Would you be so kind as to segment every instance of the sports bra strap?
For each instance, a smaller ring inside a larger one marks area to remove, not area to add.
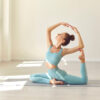
[[[52,45],[51,46],[50,44],[49,49],[51,49]]]
[[[61,48],[59,52],[60,54],[62,52],[63,48]],[[49,51],[51,49],[52,45],[50,45],[49,47]]]

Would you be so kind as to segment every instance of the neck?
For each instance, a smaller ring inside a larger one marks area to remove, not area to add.
[[[54,46],[58,49],[61,49],[61,43],[58,43]]]

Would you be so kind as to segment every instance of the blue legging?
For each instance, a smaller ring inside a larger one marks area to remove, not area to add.
[[[35,83],[39,83],[50,84],[50,80],[54,78],[56,78],[56,80],[60,80],[64,82],[64,84],[78,85],[87,84],[88,80],[86,68],[86,63],[81,63],[80,67],[82,67],[80,69],[81,73],[81,77],[76,76],[68,74],[67,72],[63,70],[58,68],[58,67],[51,69],[49,69],[47,73],[39,73],[31,74],[30,76],[30,80]]]

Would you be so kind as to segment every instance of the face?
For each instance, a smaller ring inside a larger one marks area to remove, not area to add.
[[[56,38],[57,42],[61,42],[59,41],[64,40],[65,37],[66,39],[66,33],[65,32],[57,34]]]

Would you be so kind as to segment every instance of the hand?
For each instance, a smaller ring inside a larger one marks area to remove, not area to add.
[[[61,22],[60,24],[68,27],[71,25],[65,22]]]
[[[79,33],[78,29],[76,27],[72,26],[71,25],[72,30],[76,33]]]

